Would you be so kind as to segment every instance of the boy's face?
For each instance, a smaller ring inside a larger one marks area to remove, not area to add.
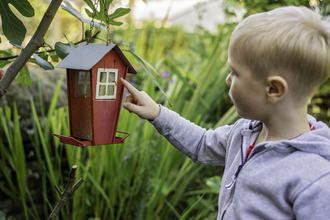
[[[266,94],[267,88],[267,80],[262,79],[266,77],[258,76],[254,73],[238,58],[233,53],[229,53],[228,62],[227,62],[231,69],[231,71],[227,77],[226,82],[230,89],[229,92],[229,96],[236,108],[237,113],[243,118],[257,120],[262,120],[265,113],[265,106],[267,102],[267,98]]]

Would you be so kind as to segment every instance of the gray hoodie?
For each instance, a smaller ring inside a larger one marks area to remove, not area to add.
[[[217,220],[227,219],[264,220],[272,219],[277,220],[297,219],[320,220],[330,220],[330,128],[322,122],[318,122],[312,117],[308,115],[308,122],[316,128],[293,139],[273,142],[269,141],[261,143],[255,146],[246,161],[246,150],[255,140],[262,127],[262,122],[240,119],[233,125],[220,127],[214,130],[206,130],[181,117],[176,113],[161,106],[161,113],[152,123],[158,132],[162,135],[176,148],[191,159],[195,163],[225,166],[219,198],[218,208],[219,208]]]

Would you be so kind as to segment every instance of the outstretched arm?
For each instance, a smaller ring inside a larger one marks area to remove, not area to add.
[[[136,114],[143,119],[148,119],[158,132],[162,135],[176,148],[181,152],[190,158],[196,163],[200,163],[216,165],[224,165],[224,159],[226,152],[225,148],[226,144],[227,134],[230,130],[230,126],[224,126],[214,131],[210,130],[208,131],[183,118],[178,114],[154,102],[147,93],[138,90],[125,80],[121,78],[120,80],[130,93],[126,98],[126,101],[123,105],[125,109]]]
[[[158,104],[146,93],[143,91],[139,91],[128,82],[122,78],[120,80],[121,82],[128,91],[131,94],[126,97],[126,101],[123,105],[123,107],[129,111],[134,113],[143,119],[153,120],[158,116],[160,112],[160,108]]]

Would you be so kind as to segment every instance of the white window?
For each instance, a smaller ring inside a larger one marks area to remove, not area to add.
[[[96,99],[116,99],[117,83],[118,73],[118,69],[100,68],[99,67],[97,74],[97,78],[96,95]]]

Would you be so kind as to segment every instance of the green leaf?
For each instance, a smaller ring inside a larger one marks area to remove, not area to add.
[[[35,59],[36,60],[30,59],[29,60],[29,61],[35,63],[41,67],[46,70],[51,70],[55,68],[47,61],[48,55],[45,54],[45,55],[40,54],[40,55],[34,53],[33,56]],[[12,45],[20,49],[24,49],[25,48],[12,42],[10,42]]]
[[[69,41],[65,34],[63,33],[68,42],[68,44],[65,44],[61,42],[56,42],[55,45],[55,50],[57,55],[62,59],[64,59],[71,51],[75,49],[75,44],[74,46],[73,42]]]
[[[13,53],[11,53],[11,50],[6,50],[4,51],[0,50],[0,55],[2,55],[6,57],[13,56]]]
[[[57,55],[62,59],[64,59],[74,48],[75,50],[75,47],[73,43],[72,42],[68,44],[65,44],[61,42],[56,42],[55,45],[55,50]]]
[[[36,60],[34,59],[36,58],[29,58],[28,62],[32,63],[37,64]]]
[[[69,2],[65,1],[64,0],[64,4],[61,5],[61,8],[68,12],[77,18],[81,21],[85,23],[90,24],[91,20],[89,19],[83,18],[83,16],[74,8],[72,6]],[[94,26],[104,30],[106,30],[107,29],[103,26],[102,26],[100,22],[94,21]],[[87,10],[86,13],[88,13],[92,14],[91,12]]]
[[[2,29],[4,34],[9,41],[11,41],[16,44],[21,45],[25,37],[26,31],[26,29],[24,25],[21,20],[17,18],[15,14],[13,13],[9,7],[9,3],[13,5],[23,16],[30,17],[34,16],[34,10],[33,8],[27,0],[1,0],[0,3],[0,11],[2,22]]]
[[[30,3],[26,0],[7,0],[8,2],[9,3],[13,5],[23,16],[28,17],[33,17],[35,15],[34,10]]]
[[[0,36],[0,43],[2,43],[2,40]]]
[[[85,13],[90,17],[94,16],[93,15],[91,11],[89,11],[86,7],[85,9]]]
[[[99,2],[100,9],[98,12],[97,9],[96,9],[94,18],[101,21],[105,21],[104,8],[104,4],[101,2]],[[95,11],[92,9],[94,9],[94,5],[91,0],[84,0],[89,7],[91,12]],[[108,11],[110,3],[112,3],[112,0],[108,0],[106,4],[107,11]],[[91,13],[89,14],[87,15],[92,18],[93,17],[93,13]]]
[[[33,56],[35,59],[37,64],[41,67],[46,70],[50,70],[54,69],[51,63],[50,63],[45,59],[44,59],[37,54],[33,54]]]
[[[0,68],[2,68],[6,66],[8,64],[12,62],[5,60],[0,60]]]
[[[94,5],[92,1],[90,0],[84,0],[84,1],[89,7],[93,12]]]
[[[87,38],[89,37],[90,30],[89,29],[85,30],[85,34],[84,32],[85,38]]]
[[[115,10],[113,14],[109,15],[109,23],[112,25],[119,26],[123,24],[124,23],[115,21],[113,20],[119,17],[121,17],[127,14],[132,10],[128,8],[119,8]]]
[[[59,62],[58,55],[55,53],[50,53],[51,60],[54,62]]]
[[[19,44],[17,44],[13,42],[10,41],[8,42],[19,49],[24,49],[24,47]]]
[[[129,46],[134,53],[136,50],[136,46],[135,48],[134,42],[130,41],[129,44]]]
[[[129,8],[118,8],[112,14],[108,15],[109,19],[109,24],[117,26],[119,26],[123,24],[123,22],[114,21],[115,18],[121,17],[127,14],[131,11]],[[106,17],[104,13],[104,4],[100,2],[100,11],[97,10],[96,9],[94,18],[98,20],[106,22]],[[84,0],[89,7],[90,9],[85,8],[85,11],[88,16],[92,18],[93,16],[93,10],[94,6],[91,0]],[[112,2],[112,0],[108,0],[106,4],[107,11],[108,11],[110,3]]]
[[[19,73],[19,74],[16,80],[17,82],[22,84],[24,86],[30,86],[32,83],[32,79],[29,73],[28,67],[25,64],[24,66]]]
[[[26,31],[25,27],[21,21],[15,16],[8,6],[8,4],[7,0],[1,0],[0,3],[0,11],[2,22],[2,26],[3,32],[7,39],[19,45],[21,45],[25,37]]]

